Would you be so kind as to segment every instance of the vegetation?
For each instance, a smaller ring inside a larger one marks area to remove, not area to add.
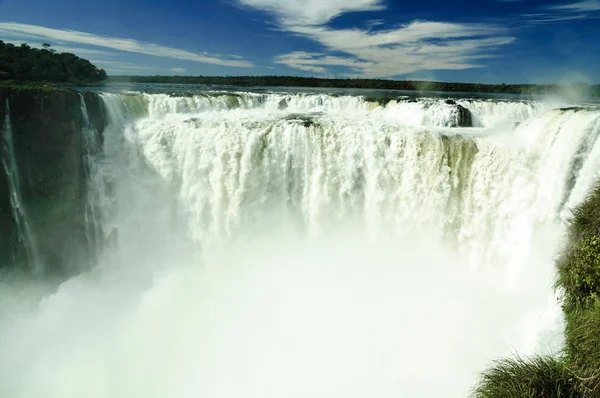
[[[600,237],[593,233],[583,235],[574,246],[568,249],[558,263],[559,271],[559,279],[557,285],[565,289],[564,306],[566,313],[573,313],[590,308],[598,301],[600,292],[600,244]]]
[[[25,43],[18,46],[0,41],[0,80],[21,82],[69,83],[74,84],[95,83],[106,79],[106,73],[103,69],[99,69],[87,60],[78,57],[70,53],[59,53],[52,49],[50,45],[45,43],[42,49],[32,48]]]
[[[582,204],[574,210],[570,223],[568,241],[565,248],[557,261],[558,273],[556,288],[562,292],[563,306],[566,321],[565,338],[566,344],[564,352],[559,358],[536,358],[528,360],[521,359],[500,361],[491,369],[484,373],[475,395],[482,398],[513,397],[600,397],[600,182]]]
[[[518,358],[499,361],[494,367],[483,374],[482,383],[477,392],[478,396],[482,398],[533,398],[584,397],[576,389],[574,381],[576,378],[563,361],[550,358],[539,357],[531,359]]]
[[[345,88],[410,91],[432,91],[455,92],[516,94],[541,94],[560,91],[571,91],[582,92],[589,95],[600,95],[600,85],[590,86],[584,83],[580,83],[567,86],[551,85],[513,85],[501,84],[497,85],[441,82],[423,81],[406,81],[375,79],[339,79],[285,76],[165,76],[111,76],[110,81],[119,82],[186,84],[227,85],[246,87],[257,87],[261,86],[274,87],[312,87]]]

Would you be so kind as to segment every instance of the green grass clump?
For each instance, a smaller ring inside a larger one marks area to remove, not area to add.
[[[585,397],[578,392],[577,379],[562,360],[558,360],[548,357],[536,357],[529,359],[518,358],[514,359],[506,359],[496,362],[494,367],[483,373],[481,380],[475,391],[475,396],[479,398],[551,398],[558,397]]]
[[[573,211],[573,215],[570,221],[569,230],[569,235],[572,241],[575,241],[584,236],[600,236],[600,183],[597,183],[586,199],[577,207]]]
[[[585,309],[577,309],[566,313],[567,324],[565,333],[566,339],[566,343],[565,352],[568,360],[578,377],[579,390],[587,397],[600,397],[600,300],[595,300],[593,304],[589,304],[589,308]]]

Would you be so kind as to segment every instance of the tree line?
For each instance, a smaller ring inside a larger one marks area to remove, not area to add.
[[[45,43],[42,49],[33,48],[26,44],[16,45],[0,41],[0,80],[8,80],[22,82],[41,82],[78,84],[85,83],[95,83],[105,80],[107,76],[105,71],[96,67],[89,61],[70,53],[59,53],[52,49],[50,45]]]
[[[486,93],[513,94],[543,94],[567,89],[590,95],[600,95],[600,85],[591,86],[584,83],[577,83],[566,86],[556,85],[508,84],[480,84],[424,81],[369,79],[340,79],[290,76],[111,76],[108,81],[121,82],[187,84],[224,85],[247,87],[309,87],[371,89],[409,91],[430,91],[453,92]]]

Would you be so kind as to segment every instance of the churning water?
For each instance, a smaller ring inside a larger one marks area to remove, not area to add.
[[[516,351],[522,354],[560,349],[561,316],[552,287],[554,275],[553,257],[561,240],[568,211],[583,198],[597,176],[600,162],[600,112],[592,109],[559,110],[545,103],[455,99],[456,103],[472,111],[474,128],[447,128],[455,123],[455,105],[437,99],[399,100],[380,105],[358,96],[296,93],[242,93],[214,92],[188,96],[156,94],[102,94],[109,125],[103,133],[103,151],[89,159],[90,201],[86,213],[104,244],[95,268],[52,289],[39,282],[11,280],[0,292],[0,396],[15,398],[148,398],[437,397],[465,397],[489,361]],[[86,131],[88,142],[96,142],[92,132]]]

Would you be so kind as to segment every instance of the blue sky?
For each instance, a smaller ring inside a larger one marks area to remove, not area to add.
[[[600,84],[600,0],[559,1],[510,0],[285,0],[170,0],[0,0],[0,40],[37,45],[47,41],[60,51],[68,51],[90,60],[110,74],[169,75],[294,75],[324,77],[353,77],[413,79],[491,83],[545,83],[579,81]]]

